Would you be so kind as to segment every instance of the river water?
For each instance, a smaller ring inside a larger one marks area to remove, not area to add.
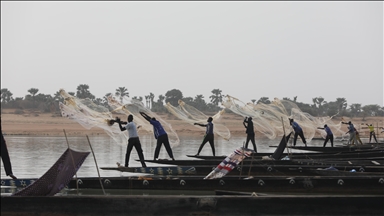
[[[68,147],[67,141],[65,136],[60,137],[44,136],[6,136],[5,137],[11,160],[14,175],[20,178],[39,178],[55,163]],[[126,146],[117,144],[108,136],[91,136],[89,138],[96,160],[98,167],[116,167],[116,161],[124,165]],[[91,152],[77,172],[77,177],[97,177],[98,174],[94,158],[86,136],[81,136],[77,137],[68,137],[68,142],[71,149],[83,152]],[[180,136],[180,145],[172,148],[175,160],[194,159],[186,155],[195,155],[197,152],[203,137],[191,136]],[[228,155],[245,142],[245,137],[238,136],[232,138],[228,141],[216,136],[215,139],[216,156]],[[143,151],[145,159],[149,160],[153,159],[156,141],[152,135],[142,135],[140,139],[143,147]],[[256,138],[258,152],[269,152],[273,153],[275,149],[268,146],[277,146],[280,141],[280,137],[274,140]],[[104,170],[98,169],[101,177],[129,176],[134,174],[110,170]],[[129,167],[141,167],[141,163],[135,160],[139,158],[134,147],[131,153]],[[212,156],[212,151],[208,142],[204,147],[200,155]],[[160,151],[159,159],[169,159],[168,155],[163,145]],[[322,146],[323,141],[319,140],[313,140],[307,144],[313,146]],[[5,175],[3,163],[1,161],[1,178],[10,178]],[[147,162],[147,166],[160,166],[162,165]],[[297,142],[297,146],[303,145],[299,137]],[[250,142],[248,147],[253,148]]]

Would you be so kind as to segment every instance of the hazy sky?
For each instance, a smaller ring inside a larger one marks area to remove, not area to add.
[[[159,95],[173,89],[179,89],[185,98],[203,94],[207,103],[213,89],[220,89],[224,95],[228,94],[246,102],[262,97],[279,98],[297,96],[299,102],[312,103],[312,98],[321,96],[327,101],[334,101],[339,97],[345,97],[349,105],[354,103],[383,105],[383,2],[324,2],[320,1],[308,2],[230,2],[226,1],[202,2],[187,1],[173,2],[134,2],[130,1],[106,2],[68,2],[64,1],[46,2],[23,2],[1,1],[1,88],[7,88],[13,93],[13,97],[24,97],[30,88],[38,88],[40,93],[52,95],[61,88],[74,93],[78,85],[88,83],[91,93],[100,98],[110,92],[114,93],[118,87],[126,87],[131,96],[144,96],[152,92],[156,101]]]

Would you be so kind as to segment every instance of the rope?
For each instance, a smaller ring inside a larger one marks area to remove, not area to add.
[[[104,195],[106,195],[101,179],[100,175],[99,170],[96,159],[94,152],[89,139],[88,135],[86,135],[89,145],[93,155],[94,159],[98,174],[100,184],[103,191]]]
[[[71,151],[70,150],[69,144],[65,130],[64,128],[63,130],[66,140],[68,148],[72,161],[74,169],[76,170],[76,168],[73,156]],[[79,195],[79,188],[78,184],[77,171],[75,174],[76,185],[77,191],[77,195]]]

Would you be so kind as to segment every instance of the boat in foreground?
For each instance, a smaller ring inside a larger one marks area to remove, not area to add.
[[[25,196],[20,197],[6,196],[1,196],[1,215],[16,215],[20,216],[29,215],[60,215],[64,216],[69,215],[112,215],[116,216],[125,215],[168,215],[166,216],[178,215],[289,215],[384,215],[383,205],[384,195],[351,195],[347,196],[343,195],[282,195],[259,196],[240,195],[230,196],[226,195],[222,196],[165,196],[161,195],[155,196],[119,195],[115,196],[106,195],[88,196],[78,196],[33,197]]]

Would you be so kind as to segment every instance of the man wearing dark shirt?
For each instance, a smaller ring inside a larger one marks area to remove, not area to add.
[[[195,155],[199,155],[202,149],[207,142],[209,142],[210,145],[213,153],[213,156],[215,156],[214,138],[213,127],[213,122],[212,124],[213,118],[211,117],[209,117],[207,121],[208,123],[206,124],[194,123],[194,125],[198,125],[202,127],[206,127],[206,133],[204,137],[203,141],[200,146],[197,154]]]

